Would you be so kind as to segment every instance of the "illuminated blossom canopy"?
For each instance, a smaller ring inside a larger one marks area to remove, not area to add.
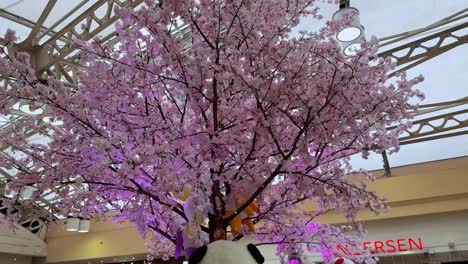
[[[0,72],[12,79],[12,89],[0,89],[1,112],[6,115],[15,101],[21,100],[46,109],[49,116],[65,123],[59,127],[28,122],[25,130],[33,129],[51,138],[47,145],[31,143],[23,129],[2,139],[2,144],[28,156],[18,162],[6,157],[0,158],[0,166],[19,171],[9,187],[11,197],[3,202],[12,205],[25,185],[35,186],[34,200],[52,189],[57,189],[56,202],[61,214],[89,218],[114,212],[114,221],[131,221],[142,235],[151,234],[150,253],[159,257],[172,255],[182,233],[185,250],[213,240],[215,231],[225,229],[230,237],[251,236],[265,243],[276,243],[283,262],[291,253],[302,254],[304,250],[323,253],[330,260],[337,244],[353,244],[356,238],[349,230],[318,223],[315,218],[331,210],[341,210],[350,221],[363,209],[378,212],[385,202],[359,181],[349,180],[351,175],[360,174],[365,181],[373,178],[366,171],[352,169],[349,156],[356,154],[368,155],[370,151],[398,150],[397,136],[402,129],[409,126],[409,111],[416,109],[409,99],[422,94],[412,88],[423,78],[409,79],[403,74],[388,81],[387,74],[395,67],[390,59],[376,57],[376,40],[365,42],[354,57],[343,57],[333,37],[342,23],[330,22],[318,32],[301,32],[292,36],[291,31],[303,16],[318,17],[313,0],[192,0],[159,2],[147,0],[145,6],[136,11],[123,9],[115,10],[121,19],[117,27],[120,42],[113,46],[77,40],[75,45],[81,49],[81,63],[78,88],[71,88],[52,76],[42,80],[36,76],[26,53],[12,53],[0,60]],[[8,46],[14,45],[15,35],[10,30],[5,37],[7,44],[0,50],[6,55]],[[367,253],[354,257],[372,262]],[[303,205],[305,201],[316,206],[313,212]],[[81,192],[70,192],[72,185],[81,188]],[[240,231],[234,222],[241,220],[243,225]],[[388,125],[396,125],[397,129],[387,130]],[[252,229],[248,220],[258,224]]]

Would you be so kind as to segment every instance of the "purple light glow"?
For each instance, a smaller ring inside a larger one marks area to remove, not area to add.
[[[298,258],[293,258],[289,259],[289,264],[302,264],[301,260]]]

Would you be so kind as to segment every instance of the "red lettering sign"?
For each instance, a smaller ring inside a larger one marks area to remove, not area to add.
[[[391,240],[387,240],[386,243],[387,248],[389,248],[392,250],[387,250],[388,253],[392,253],[396,252],[396,247],[394,245],[394,240],[390,239]]]
[[[379,249],[380,250],[383,252],[381,253],[385,253],[385,251],[383,247],[384,247],[384,243],[381,241],[375,241],[374,244],[375,252],[378,253],[379,253]]]
[[[423,245],[421,239],[422,238],[418,238],[418,242],[420,243],[416,243],[413,239],[409,238],[408,240],[411,252],[413,249],[412,245],[416,246],[417,249],[422,250],[423,250]]]
[[[416,250],[423,250],[423,243],[420,237],[416,239],[410,238],[390,239],[383,241],[378,240],[373,242],[369,241],[363,242],[362,246],[363,250],[370,250],[372,254],[393,253],[398,252],[404,252]],[[349,255],[348,249],[348,245],[344,246],[340,245],[337,245],[337,252],[345,255]],[[358,255],[361,253],[357,252],[356,255]]]
[[[401,238],[403,239],[399,239],[397,240],[398,250],[400,252],[402,252],[409,251],[403,247],[407,245],[404,242],[407,240],[405,239]]]
[[[363,249],[366,250],[372,248],[368,245],[372,244],[369,242],[364,242],[363,245]]]

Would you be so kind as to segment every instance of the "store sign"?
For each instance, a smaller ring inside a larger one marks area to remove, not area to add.
[[[370,250],[371,254],[376,254],[395,253],[395,252],[399,253],[418,250],[423,250],[423,243],[420,237],[416,238],[404,238],[383,240],[369,241],[363,242],[362,248],[365,250]],[[345,255],[349,255],[348,250],[348,246],[337,245],[337,251]]]

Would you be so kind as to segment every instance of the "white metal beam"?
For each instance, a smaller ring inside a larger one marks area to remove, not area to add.
[[[33,29],[32,30],[29,35],[23,43],[31,47],[36,44],[37,37],[43,27],[43,24],[49,15],[55,5],[57,1],[58,0],[49,0],[38,20],[35,24]]]

